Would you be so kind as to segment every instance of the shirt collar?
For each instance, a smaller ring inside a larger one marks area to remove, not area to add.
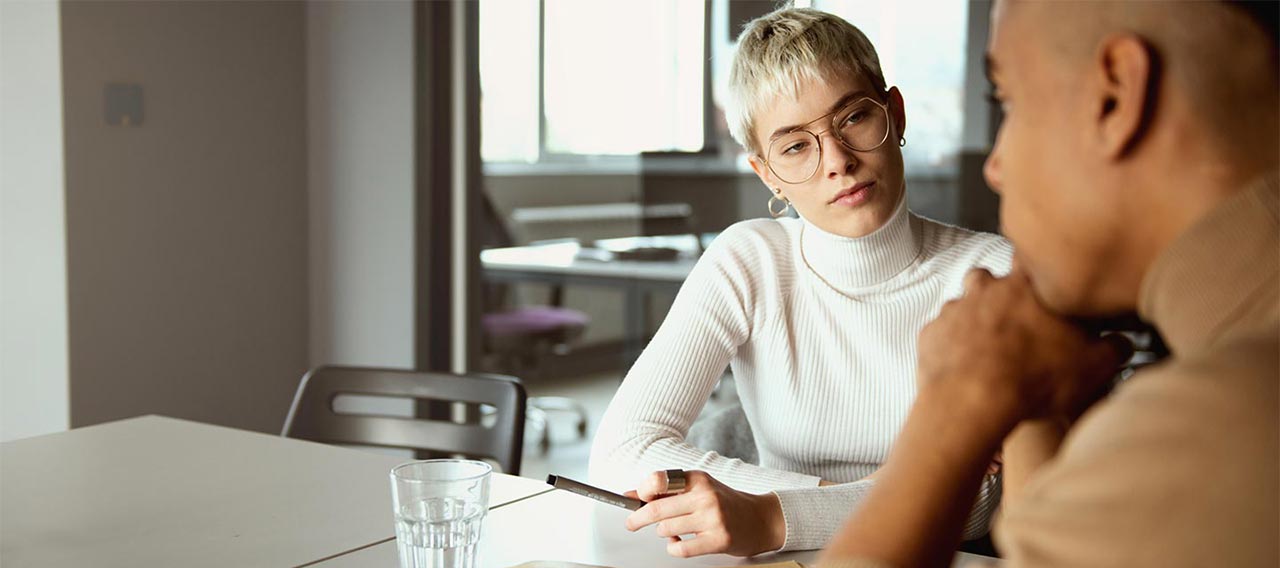
[[[1250,183],[1245,189],[1230,197],[1178,237],[1157,258],[1143,278],[1139,301],[1139,315],[1157,327],[1174,354],[1184,353],[1208,346],[1225,333],[1254,306],[1262,293],[1276,296],[1277,279],[1280,274],[1280,172],[1271,172]]]

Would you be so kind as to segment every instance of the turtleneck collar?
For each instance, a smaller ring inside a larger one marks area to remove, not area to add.
[[[843,291],[881,284],[900,273],[916,259],[920,251],[922,226],[909,212],[904,192],[894,212],[885,224],[868,235],[852,238],[826,232],[802,217],[800,244],[801,253],[808,268],[829,285]]]

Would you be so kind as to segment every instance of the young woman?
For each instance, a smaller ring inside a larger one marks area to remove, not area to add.
[[[727,228],[708,249],[683,286],[661,328],[626,377],[600,424],[592,452],[590,477],[595,483],[619,489],[638,488],[638,497],[651,502],[628,518],[632,531],[655,522],[672,555],[685,556],[719,552],[741,555],[823,546],[875,480],[872,475],[884,461],[915,396],[916,335],[946,301],[960,295],[964,273],[979,266],[1001,275],[1009,270],[1012,249],[1001,237],[957,228],[917,216],[907,209],[901,149],[906,118],[900,90],[886,87],[875,49],[858,29],[836,16],[809,9],[782,9],[751,22],[742,34],[731,70],[728,118],[733,136],[749,151],[751,167],[771,192],[767,206],[775,218],[745,221]],[[758,448],[759,466],[688,445],[683,439],[728,364]],[[995,478],[988,478],[965,536],[983,535],[998,494]],[[651,471],[688,468],[686,489],[667,497],[665,478]],[[793,207],[800,219],[779,216]]]

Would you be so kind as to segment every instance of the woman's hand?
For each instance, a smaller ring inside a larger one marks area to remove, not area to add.
[[[631,532],[656,523],[658,535],[668,538],[667,552],[673,556],[688,557],[716,553],[725,553],[736,556],[749,556],[779,549],[785,544],[786,531],[780,503],[773,493],[758,495],[737,491],[721,483],[703,471],[688,471],[686,489],[681,493],[667,494],[665,472],[656,472],[645,480],[637,490],[628,492],[628,496],[640,499],[648,503],[627,517],[626,526]],[[679,535],[695,535],[694,539],[680,540]]]

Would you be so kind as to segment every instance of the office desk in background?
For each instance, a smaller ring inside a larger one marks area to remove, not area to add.
[[[700,244],[711,240],[706,236],[675,235],[652,237],[635,237],[597,241],[606,250],[624,250],[637,247],[664,247],[679,250],[679,256],[669,260],[629,260],[609,259],[607,253],[599,259],[593,258],[595,251],[576,242],[566,242],[490,249],[480,252],[485,279],[494,282],[533,282],[564,286],[577,285],[621,289],[624,294],[624,366],[628,369],[645,345],[649,294],[656,291],[677,291],[691,271],[701,250]]]
[[[301,566],[395,538],[389,474],[391,468],[409,459],[156,416],[147,416],[0,444],[0,554],[5,568],[212,566],[263,567]],[[495,473],[491,489],[491,510],[549,489],[539,481]]]

